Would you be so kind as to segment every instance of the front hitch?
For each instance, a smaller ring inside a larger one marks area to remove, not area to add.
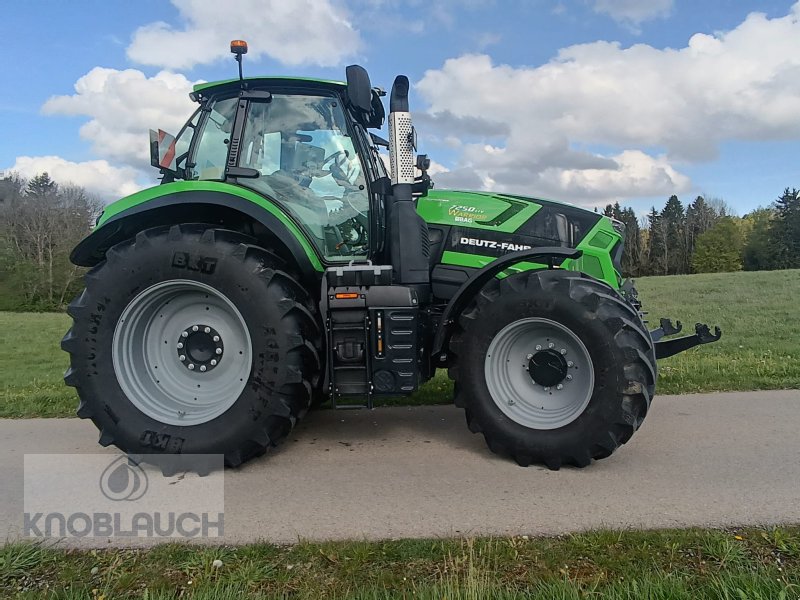
[[[714,326],[714,333],[711,333],[708,325],[697,323],[695,327],[695,334],[667,340],[662,340],[663,336],[673,335],[681,331],[682,325],[679,320],[674,327],[669,319],[660,319],[661,326],[651,332],[655,347],[656,357],[658,359],[669,357],[699,345],[715,342],[721,338],[722,333],[718,326]]]
[[[673,325],[671,320],[667,318],[660,318],[660,327],[650,331],[653,342],[658,342],[664,337],[674,335],[682,331],[682,322],[677,320],[675,325]]]

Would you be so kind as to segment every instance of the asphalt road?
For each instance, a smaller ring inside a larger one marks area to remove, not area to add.
[[[658,397],[640,432],[613,456],[583,469],[566,468],[556,472],[539,467],[521,468],[488,452],[482,437],[468,432],[462,412],[451,406],[377,409],[372,411],[323,411],[312,413],[279,450],[225,475],[225,542],[294,542],[298,540],[413,538],[438,536],[552,534],[597,528],[647,528],[800,523],[800,390]],[[0,539],[20,535],[23,461],[24,453],[58,453],[117,452],[96,446],[97,433],[91,423],[74,419],[0,420]],[[106,541],[84,539],[83,543],[105,545]]]

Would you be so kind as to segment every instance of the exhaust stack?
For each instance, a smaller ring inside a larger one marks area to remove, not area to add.
[[[389,257],[393,270],[394,283],[415,288],[420,302],[426,302],[429,295],[429,269],[430,245],[427,224],[417,213],[414,199],[416,135],[412,124],[408,98],[409,82],[407,76],[397,76],[394,82],[390,98],[389,133],[389,145],[392,191],[387,200],[387,220]]]
[[[389,146],[391,177],[392,185],[406,185],[411,186],[415,180],[414,168],[415,164],[416,136],[412,122],[408,99],[409,81],[407,77],[402,75],[395,78],[390,98],[389,133]],[[411,188],[408,192],[410,201]],[[406,194],[402,194],[404,201]]]

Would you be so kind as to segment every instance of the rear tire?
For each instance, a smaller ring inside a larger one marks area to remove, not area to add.
[[[74,324],[62,341],[62,348],[70,354],[70,367],[64,376],[67,384],[76,387],[80,400],[78,417],[91,419],[100,431],[100,445],[111,445],[151,463],[168,464],[165,454],[223,454],[226,466],[237,466],[280,442],[309,408],[320,367],[318,352],[320,333],[310,298],[295,279],[279,268],[283,261],[242,234],[201,225],[177,225],[146,230],[107,251],[106,260],[86,274],[86,289],[67,308]]]
[[[635,308],[607,285],[581,273],[558,270],[542,270],[491,281],[461,315],[458,328],[449,345],[454,356],[448,373],[455,382],[455,404],[464,408],[469,429],[483,434],[492,452],[512,457],[522,466],[540,462],[555,470],[566,464],[583,467],[595,459],[605,458],[630,439],[644,419],[655,391],[656,363],[653,343]],[[550,361],[543,370],[536,365]]]

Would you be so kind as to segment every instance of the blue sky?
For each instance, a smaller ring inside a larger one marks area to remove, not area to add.
[[[0,65],[5,83],[0,99],[0,171],[15,169],[28,176],[47,169],[59,180],[71,179],[110,200],[151,183],[154,175],[146,165],[147,128],[177,129],[193,108],[185,96],[192,82],[234,77],[236,65],[227,53],[227,40],[236,36],[249,40],[246,74],[290,74],[342,79],[346,64],[359,63],[368,68],[374,84],[389,88],[395,74],[406,73],[415,85],[412,98],[423,148],[435,160],[439,187],[478,187],[553,197],[591,206],[617,200],[644,212],[673,193],[688,201],[699,193],[723,198],[740,213],[770,202],[787,186],[800,185],[800,5],[792,0],[696,0],[292,0],[238,0],[193,0],[118,2],[29,0],[3,6]]]

